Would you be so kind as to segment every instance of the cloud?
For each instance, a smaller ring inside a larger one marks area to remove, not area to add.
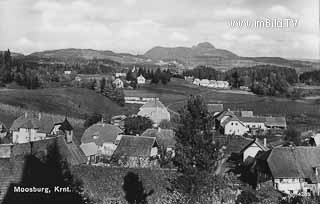
[[[179,32],[176,32],[176,31],[172,33],[171,34],[169,38],[170,40],[184,42],[190,41],[189,40],[188,36]]]
[[[267,12],[267,13],[272,16],[269,17],[297,17],[298,15],[293,12],[288,8],[284,6],[280,5],[274,5],[268,9]]]

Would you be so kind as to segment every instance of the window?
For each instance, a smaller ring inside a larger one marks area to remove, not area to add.
[[[239,123],[235,123],[236,127],[238,124]]]
[[[233,126],[233,123],[230,124]]]

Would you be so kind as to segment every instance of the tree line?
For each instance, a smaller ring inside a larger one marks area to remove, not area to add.
[[[290,86],[298,82],[298,76],[294,68],[290,68],[271,65],[256,65],[258,66],[248,67],[234,68],[225,72],[222,72],[211,67],[205,66],[199,66],[191,70],[184,71],[182,75],[185,76],[192,76],[196,78],[202,79],[217,80],[224,80],[229,82],[233,88],[238,88],[241,86],[246,86],[250,88],[255,93],[259,95],[270,95],[272,96],[289,95],[291,94]]]
[[[309,85],[320,85],[320,70],[315,70],[313,71],[305,72],[303,73],[299,76],[300,82],[305,83]]]
[[[0,62],[0,85],[3,86],[10,83],[15,82],[19,85],[27,87],[29,89],[35,89],[39,87],[40,87],[40,82],[39,78],[38,73],[37,71],[29,67],[28,67],[22,62],[18,60],[12,58],[10,50],[8,50],[1,53]]]

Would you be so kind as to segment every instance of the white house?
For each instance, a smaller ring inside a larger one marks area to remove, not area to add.
[[[138,115],[150,118],[154,123],[156,126],[159,125],[162,120],[170,120],[170,114],[166,107],[159,101],[161,100],[151,100],[143,105],[140,109],[137,115]]]
[[[73,72],[70,70],[65,70],[64,73],[65,75],[69,75]]]
[[[119,78],[118,78],[113,81],[113,85],[117,88],[123,88],[124,86],[124,85],[123,81]]]
[[[258,139],[256,138],[249,144],[242,149],[241,152],[243,155],[243,161],[245,161],[248,157],[255,158],[255,157],[259,151],[266,151],[270,150],[266,147],[266,139],[265,137],[263,145],[262,142]]]
[[[243,135],[249,131],[249,128],[245,126],[233,112],[229,110],[225,110],[227,111],[222,111],[222,112],[216,115],[216,129],[220,129],[221,132],[226,135]]]
[[[248,128],[252,130],[257,129],[263,130],[263,131],[267,130],[267,128],[265,124],[266,122],[266,118],[264,117],[239,117],[239,120],[242,121],[244,125],[248,127]]]
[[[73,133],[73,129],[72,127],[66,118],[64,120],[60,118],[45,114],[37,113],[39,114],[27,113],[27,112],[22,116],[21,116],[14,121],[9,131],[12,133],[12,143],[26,143],[45,139],[49,136],[61,135],[65,135],[67,142],[72,142]]]
[[[200,86],[203,86],[208,87],[208,86],[210,83],[211,82],[207,79],[202,79],[200,82]]]
[[[217,88],[225,88],[225,84],[224,81],[217,81]]]
[[[275,189],[287,194],[302,194],[306,195],[308,194],[319,195],[320,191],[320,177],[319,173],[320,169],[320,147],[299,146],[297,147],[277,147],[256,156],[256,168],[258,175],[258,181],[263,181],[259,183],[261,183],[270,179],[272,180]],[[269,178],[267,179],[259,179],[261,178]]]
[[[116,74],[115,72],[115,77],[118,78],[122,77],[126,77],[127,74],[123,72],[117,72]]]
[[[140,76],[137,77],[137,84],[145,84],[146,82],[145,76],[144,78],[141,74]]]
[[[215,80],[210,80],[210,82],[208,86],[208,87],[213,88],[217,88],[217,81]]]
[[[196,78],[195,78],[193,82],[193,84],[198,85],[199,87],[200,83],[200,79]]]

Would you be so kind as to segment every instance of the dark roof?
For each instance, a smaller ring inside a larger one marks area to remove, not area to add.
[[[10,131],[15,131],[19,129],[20,128],[33,128],[38,129],[40,133],[41,132],[49,134],[52,130],[55,124],[58,124],[63,122],[63,118],[52,115],[39,113],[39,114],[30,113],[26,113],[15,120],[12,125],[10,129]]]
[[[175,137],[175,133],[173,130],[169,129],[150,129],[152,128],[145,130],[145,132],[143,132],[141,136],[152,137],[156,137],[158,143],[166,148],[174,148],[176,143]]]
[[[260,147],[262,151],[268,151],[269,149],[269,148],[264,146],[262,141],[261,141],[257,138],[255,138],[255,139],[241,150],[241,152],[245,151],[246,149],[254,143],[259,147]]]
[[[73,128],[67,119],[66,117],[65,119],[61,124],[60,122],[61,127],[60,125],[59,130],[65,131],[69,131],[73,130]]]
[[[222,121],[220,120],[225,116],[227,116],[236,117],[236,116],[233,112],[229,110],[225,110],[225,111],[220,112],[222,113],[217,114],[216,118],[218,121]]]
[[[156,138],[152,137],[136,136],[122,136],[118,146],[117,147],[114,153],[114,155],[120,156],[124,156],[143,157],[148,157],[151,155],[151,151],[152,147],[157,146]]]
[[[300,146],[298,147],[278,147],[273,149],[267,159],[268,164],[273,177],[276,178],[300,178],[309,179],[312,183],[316,183],[320,181],[319,177],[315,175],[314,167],[320,167],[320,147],[306,147]]]
[[[94,142],[99,146],[102,146],[104,142],[105,143],[113,143],[115,142],[118,135],[123,132],[120,128],[114,125],[103,123],[99,122],[99,123],[94,124],[85,130],[81,139],[82,144],[83,143],[87,143]]]
[[[208,104],[207,107],[208,107],[208,111],[211,113],[219,112],[223,111],[223,104]]]
[[[229,154],[234,153],[240,153],[243,148],[246,147],[254,141],[254,140],[247,138],[246,138],[242,136],[228,136],[227,141],[225,153]]]

